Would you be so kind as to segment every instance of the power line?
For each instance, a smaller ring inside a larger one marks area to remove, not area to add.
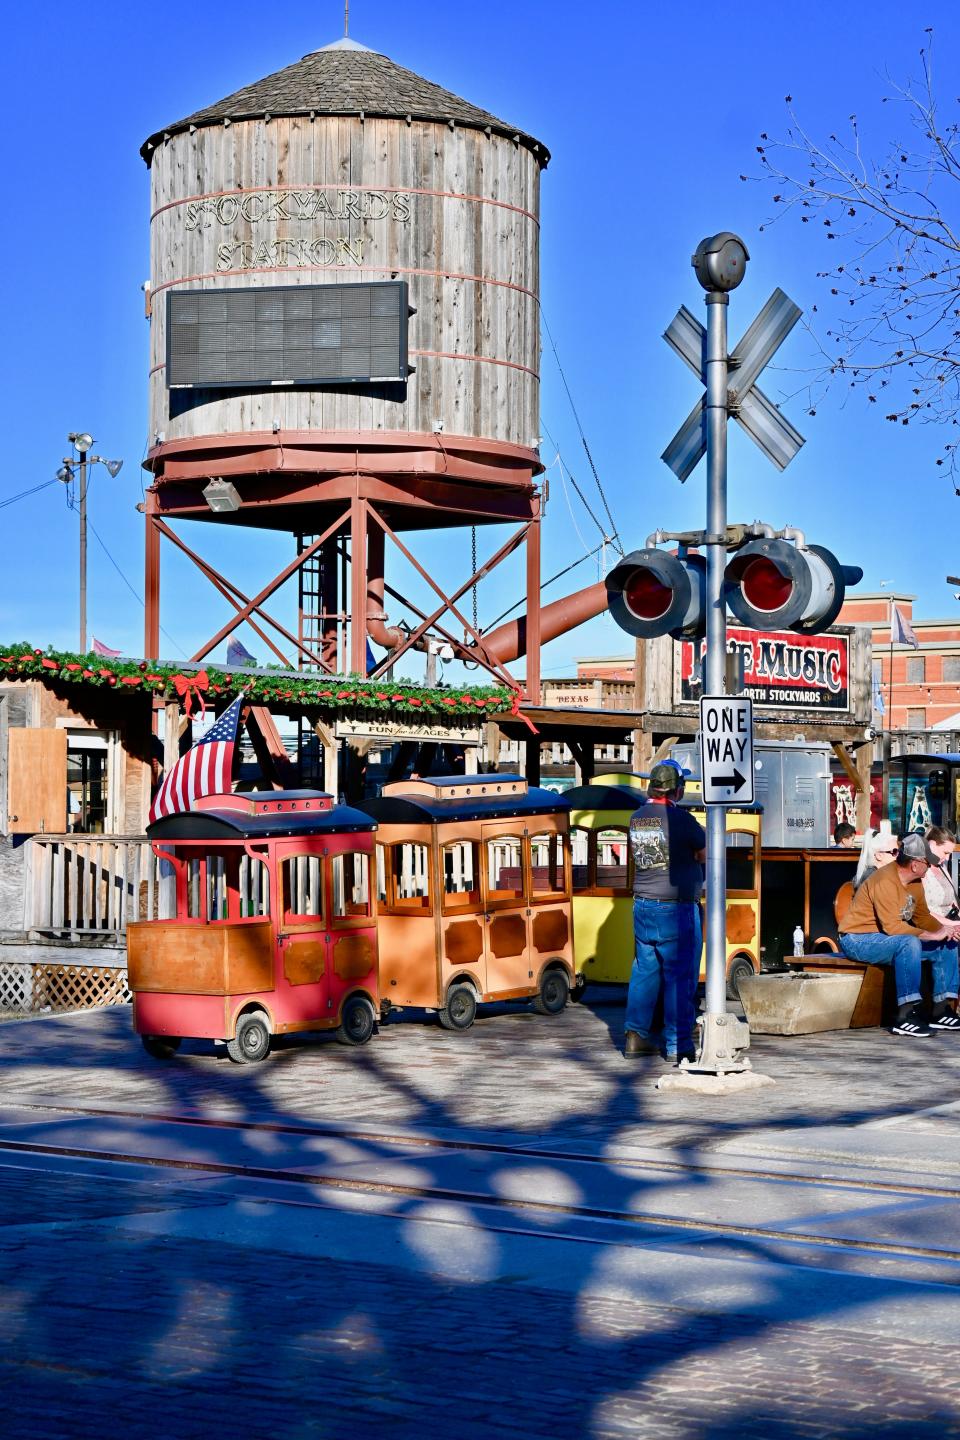
[[[33,487],[18,494],[0,500],[0,508],[3,508],[46,488],[51,485],[60,483],[56,476],[53,479]]]
[[[144,608],[144,601],[117,563],[100,535],[88,518],[88,525],[108,559],[138,602],[140,606]],[[186,652],[161,625],[160,631],[175,648],[186,658]]]
[[[591,470],[612,531],[611,539],[623,555],[623,549],[619,542],[618,530],[614,520],[594,462],[558,352],[541,305],[541,317],[558,369]]]

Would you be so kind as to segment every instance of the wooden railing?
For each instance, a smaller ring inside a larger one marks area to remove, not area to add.
[[[171,875],[168,862],[158,861],[145,837],[78,835],[37,835],[27,842],[25,881],[25,930],[78,938],[89,936],[122,937],[129,921],[165,918],[172,913]]]

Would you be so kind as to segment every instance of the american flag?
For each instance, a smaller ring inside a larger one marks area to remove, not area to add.
[[[244,696],[237,698],[219,718],[208,733],[182,757],[176,763],[165,778],[151,805],[148,823],[189,810],[195,798],[211,794],[229,793],[235,745]]]

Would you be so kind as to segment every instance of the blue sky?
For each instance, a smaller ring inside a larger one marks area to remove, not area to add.
[[[752,255],[747,279],[731,299],[730,334],[735,341],[777,284],[806,311],[825,298],[815,274],[827,261],[816,236],[786,224],[759,232],[771,209],[769,189],[737,178],[755,172],[758,133],[783,133],[787,93],[810,131],[823,136],[857,111],[867,149],[881,154],[894,121],[881,102],[887,80],[916,75],[925,25],[936,28],[936,64],[947,100],[960,53],[960,13],[954,3],[807,4],[802,10],[746,1],[725,14],[721,36],[710,34],[712,7],[488,1],[483,7],[352,0],[349,30],[356,39],[544,140],[553,156],[542,183],[542,306],[625,548],[639,546],[652,529],[698,527],[704,522],[704,466],[681,487],[658,457],[699,393],[696,381],[660,338],[681,302],[702,316],[702,297],[688,262],[698,239],[721,228],[740,231]],[[147,330],[140,287],[148,274],[149,182],[138,148],[149,133],[293,61],[343,33],[343,3],[269,8],[239,0],[226,7],[170,0],[160,11],[109,3],[78,7],[53,1],[40,12],[16,9],[7,22],[3,60],[5,209],[1,402],[6,446],[0,501],[54,477],[72,429],[93,432],[98,453],[125,461],[117,480],[95,466],[90,495],[91,534],[88,612],[90,632],[129,654],[142,651],[142,607],[116,568],[143,594],[142,461],[146,443]],[[731,426],[729,518],[794,524],[865,571],[864,590],[890,585],[918,597],[916,615],[958,613],[944,575],[960,571],[955,540],[960,501],[934,461],[945,439],[936,427],[891,427],[862,396],[835,392],[810,419],[799,396],[783,407],[808,443],[782,476]],[[5,562],[0,579],[0,638],[58,645],[76,643],[77,519],[56,484],[3,509]],[[541,456],[551,469],[543,573],[558,571],[599,541],[599,532],[571,493],[574,517],[567,508],[557,452],[600,514],[590,470],[550,344],[544,337]],[[187,655],[224,617],[214,592],[165,557],[163,654]],[[268,578],[290,555],[283,540],[217,534],[204,526],[202,551],[245,583]],[[572,674],[575,656],[626,652],[628,639],[605,616],[547,647],[545,674]],[[520,598],[519,568],[479,592],[481,625]],[[446,538],[436,573],[451,580],[466,572],[469,535]],[[781,353],[792,371],[811,364],[812,344],[799,326]],[[596,560],[582,565],[546,598],[599,578]],[[768,373],[763,386],[775,400],[798,381]]]

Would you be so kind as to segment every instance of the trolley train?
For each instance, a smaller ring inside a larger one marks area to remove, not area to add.
[[[274,1034],[333,1028],[343,1043],[363,1044],[371,1037],[377,1017],[402,1006],[435,1011],[447,1029],[467,1029],[481,1002],[526,998],[543,1014],[560,1013],[579,980],[575,971],[567,801],[514,775],[429,778],[390,784],[362,810],[334,804],[328,794],[306,791],[211,795],[195,801],[193,809],[159,820],[147,829],[155,854],[173,868],[176,918],[134,923],[128,929],[128,974],[134,997],[134,1026],[150,1055],[172,1057],[184,1036],[225,1042],[229,1056],[240,1064],[264,1060]]]

